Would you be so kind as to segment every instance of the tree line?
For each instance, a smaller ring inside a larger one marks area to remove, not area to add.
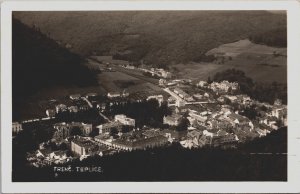
[[[285,27],[281,27],[275,29],[259,33],[252,34],[249,36],[249,40],[253,42],[258,44],[262,44],[270,46],[281,47],[287,47],[287,28]]]

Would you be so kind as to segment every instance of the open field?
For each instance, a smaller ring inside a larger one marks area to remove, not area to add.
[[[247,76],[251,77],[254,80],[260,82],[271,82],[275,81],[283,83],[287,83],[287,58],[286,54],[287,50],[286,48],[281,48],[271,47],[263,45],[254,44],[247,40],[242,40],[234,43],[226,44],[222,45],[217,48],[211,50],[206,54],[215,55],[219,59],[223,57],[227,57],[223,63],[219,63],[220,60],[210,63],[195,63],[179,64],[171,66],[170,69],[180,78],[189,78],[193,80],[200,80],[198,79],[206,80],[209,76],[213,77],[215,73],[222,71],[226,69],[233,68],[241,70],[245,72]],[[278,54],[274,56],[274,52]],[[229,56],[232,59],[228,59]]]
[[[219,47],[209,50],[206,54],[206,55],[223,54],[226,56],[230,56],[235,57],[243,53],[260,54],[265,54],[272,55],[274,51],[282,55],[286,56],[287,54],[287,49],[285,48],[269,47],[271,46],[261,45],[253,43],[247,39],[243,39],[245,40],[240,40],[235,42],[221,45]]]
[[[170,68],[171,70],[177,78],[186,78],[194,80],[205,79],[214,71],[221,68],[221,65],[210,63],[189,63],[187,64],[180,64],[172,65]]]
[[[144,76],[141,71],[134,69],[127,69],[120,67],[116,65],[110,64],[109,66],[115,70],[116,71],[106,71],[99,74],[98,75],[98,84],[102,86],[107,92],[110,91],[122,92],[125,88],[128,92],[133,93],[131,92],[146,91],[152,92],[163,91],[156,85],[158,84],[158,80],[156,79]],[[103,65],[99,62],[95,60],[88,60],[88,65],[99,66]]]
[[[115,92],[120,92],[125,89],[127,88],[120,87],[123,85],[121,83],[126,83],[130,82],[134,84],[138,84],[140,81],[137,79],[126,74],[119,72],[103,72],[100,74],[98,74],[98,84],[104,87],[106,91]],[[126,85],[127,84],[123,84],[124,85]]]
[[[154,78],[145,76],[142,71],[135,69],[126,69],[121,67],[117,67],[116,65],[116,69],[119,71],[127,74],[138,79],[144,80],[144,81],[152,83],[156,85],[157,85],[159,80]]]
[[[209,63],[211,64],[205,63],[190,63],[188,64],[180,64],[172,66],[182,70],[180,72],[176,73],[178,78],[188,78],[194,80],[207,80],[208,76],[213,77],[215,73],[220,72],[227,69],[233,68],[241,70],[245,72],[247,76],[251,77],[254,80],[260,82],[267,82],[269,83],[275,81],[283,83],[287,82],[287,66],[274,66],[262,64],[256,64],[252,65],[248,64],[233,64],[235,63],[221,65],[217,64]]]

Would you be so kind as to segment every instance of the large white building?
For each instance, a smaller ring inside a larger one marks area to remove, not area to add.
[[[83,138],[80,138],[80,137],[71,141],[71,151],[75,153],[75,154],[80,156],[85,155],[92,155],[96,154],[98,150],[98,146],[92,142]]]
[[[112,92],[108,92],[107,96],[109,97],[107,98],[111,98],[124,97],[128,97],[129,96],[129,92],[128,92],[125,90],[121,91],[123,92],[118,92],[116,91]]]
[[[135,119],[129,118],[125,115],[123,114],[119,114],[121,115],[115,115],[115,121],[117,121],[125,125],[134,126],[135,126]]]
[[[114,98],[122,96],[121,95],[121,93],[119,92],[108,92],[107,96],[110,98]]]

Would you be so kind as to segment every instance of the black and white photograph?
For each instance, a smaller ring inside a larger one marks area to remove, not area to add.
[[[233,8],[221,10],[171,10],[167,9],[145,10],[11,10],[11,67],[11,112],[10,130],[11,137],[6,137],[11,143],[11,157],[10,170],[12,183],[63,182],[103,182],[136,182],[159,182],[164,183],[189,182],[235,182],[266,182],[285,183],[289,182],[289,146],[290,130],[288,123],[290,103],[290,86],[288,91],[288,66],[298,65],[290,63],[288,51],[288,11],[284,9],[237,10]],[[5,84],[1,79],[1,87]]]

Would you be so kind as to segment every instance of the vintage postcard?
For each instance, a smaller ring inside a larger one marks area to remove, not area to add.
[[[1,121],[2,187],[4,192],[155,192],[300,192],[296,183],[299,179],[299,114],[296,109],[300,95],[297,89],[299,82],[299,22],[300,4],[296,1],[285,2],[257,1],[188,1],[184,2],[174,1],[132,1],[50,2],[33,1],[29,2],[4,2],[1,7]]]

